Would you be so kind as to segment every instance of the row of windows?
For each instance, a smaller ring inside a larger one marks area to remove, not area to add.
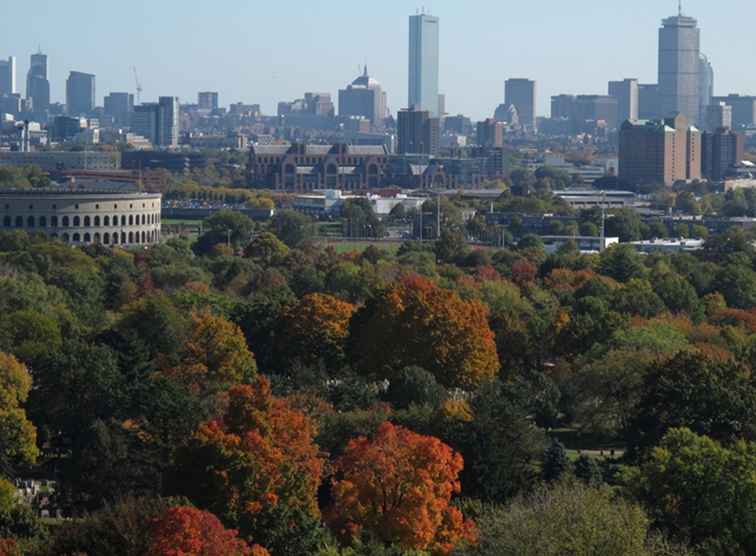
[[[159,232],[155,230],[150,231],[134,232],[123,232],[103,233],[102,235],[98,232],[91,234],[87,232],[83,234],[75,233],[71,235],[64,233],[60,236],[54,233],[49,236],[52,238],[58,238],[67,244],[68,242],[89,244],[93,243],[109,245],[126,244],[146,244],[158,242]]]
[[[71,218],[68,215],[60,217],[54,215],[49,218],[49,223],[50,227],[81,227],[83,221],[83,227],[98,227],[102,226],[107,227],[111,226],[111,217],[107,215],[101,219],[100,216],[85,216],[82,218],[78,215]],[[161,221],[159,214],[137,215],[120,215],[120,226],[147,225],[157,224]],[[24,222],[26,222],[26,227],[31,228],[39,227],[44,228],[48,226],[48,219],[45,215],[40,217],[28,216],[25,221],[23,216],[15,216],[15,227],[19,228],[24,226]],[[3,221],[3,227],[12,227],[14,221],[11,216],[4,216]],[[115,214],[112,218],[112,226],[119,226],[119,216]]]
[[[10,210],[11,207],[9,203],[4,205],[5,210]],[[34,210],[34,204],[29,204],[29,210]],[[53,210],[57,210],[57,204],[53,204],[52,207]],[[95,206],[95,210],[99,210],[101,205],[97,204]],[[116,211],[118,208],[118,204],[114,204],[113,207]],[[129,210],[134,208],[133,204],[129,204]],[[146,203],[142,203],[142,208],[147,208]],[[151,208],[155,208],[155,203],[153,202],[150,206]],[[79,204],[75,204],[75,209],[79,210]],[[91,211],[91,206],[86,209]]]

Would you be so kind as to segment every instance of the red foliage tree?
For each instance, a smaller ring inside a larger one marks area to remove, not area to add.
[[[259,546],[251,547],[237,536],[237,531],[225,529],[219,519],[213,514],[190,507],[173,507],[156,520],[154,525],[149,556],[268,556],[268,551]]]
[[[437,286],[427,279],[417,275],[411,275],[403,278],[396,287],[379,293],[355,314],[351,324],[349,346],[357,368],[378,377],[397,372],[408,366],[419,366],[434,374],[439,382],[450,387],[473,387],[494,377],[499,368],[494,335],[489,326],[487,309],[479,301],[464,301],[454,292]]]
[[[397,544],[406,550],[426,550],[436,554],[446,554],[462,542],[475,540],[476,534],[474,523],[464,518],[458,509],[450,505],[452,495],[460,492],[459,473],[463,467],[462,457],[441,441],[433,437],[420,435],[385,421],[380,427],[372,440],[364,437],[353,439],[336,465],[338,479],[333,482],[334,504],[331,516],[335,529],[344,536],[357,536],[364,528],[382,542]]]
[[[321,478],[323,461],[313,440],[314,430],[311,420],[302,413],[291,408],[286,401],[272,396],[269,381],[260,375],[252,385],[238,385],[228,390],[228,405],[223,415],[202,425],[188,446],[179,452],[177,473],[173,478],[175,491],[188,497],[200,507],[210,510],[225,522],[239,528],[245,538],[261,538],[254,533],[265,527],[265,522],[280,504],[287,509],[302,512],[315,518],[319,517],[316,495]]]
[[[0,556],[21,556],[21,552],[15,540],[9,539],[0,538]]]

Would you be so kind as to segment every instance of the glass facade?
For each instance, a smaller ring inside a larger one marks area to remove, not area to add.
[[[430,112],[432,117],[439,117],[439,18],[425,14],[410,16],[409,49],[409,107]]]

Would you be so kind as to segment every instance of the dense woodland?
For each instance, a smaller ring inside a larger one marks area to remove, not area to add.
[[[269,225],[256,224],[237,213],[221,212],[207,221],[199,240],[173,239],[149,250],[129,251],[92,246],[79,249],[16,232],[0,234],[0,472],[0,555],[311,555],[330,556],[511,555],[744,556],[756,554],[756,308],[756,252],[748,235],[738,229],[709,239],[701,253],[642,257],[623,244],[597,255],[582,255],[569,247],[548,257],[536,237],[499,249],[473,250],[464,243],[458,223],[446,221],[439,242],[408,242],[393,250],[372,246],[345,253],[313,243],[311,224],[300,215],[281,210]],[[47,518],[14,497],[16,479],[52,480]]]

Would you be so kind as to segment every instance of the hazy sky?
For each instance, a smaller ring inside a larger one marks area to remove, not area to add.
[[[503,82],[508,77],[536,78],[539,88],[538,114],[547,115],[550,95],[562,93],[606,93],[606,81],[636,76],[643,82],[657,82],[657,32],[661,18],[677,12],[677,0],[420,0],[416,3],[405,0],[202,0],[28,0],[22,1],[0,0],[6,6],[0,19],[0,57],[17,56],[19,89],[24,93],[29,54],[41,47],[49,56],[53,100],[63,101],[68,70],[96,73],[98,105],[109,91],[135,91],[131,66],[136,65],[144,88],[143,101],[170,94],[195,103],[198,90],[219,90],[223,106],[232,102],[261,103],[264,113],[274,113],[277,101],[301,97],[304,91],[326,91],[334,94],[358,74],[358,66],[367,61],[371,75],[384,84],[393,112],[407,103],[407,17],[422,6],[441,19],[441,90],[447,95],[447,111],[479,119],[490,115],[503,98]],[[685,0],[683,11],[698,18],[702,30],[702,49],[714,64],[716,94],[735,92],[756,94],[756,72],[754,68],[756,5],[755,0]]]

